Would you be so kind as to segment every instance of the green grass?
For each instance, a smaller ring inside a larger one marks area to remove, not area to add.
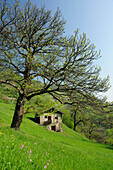
[[[77,133],[67,127],[63,124],[63,133],[48,131],[42,126],[38,125],[29,119],[27,117],[33,117],[33,114],[25,115],[22,123],[20,131],[16,131],[10,128],[11,121],[12,121],[14,105],[4,104],[0,103],[0,143],[1,147],[0,154],[0,170],[38,170],[43,170],[46,165],[46,169],[51,170],[90,170],[113,170],[113,148],[107,145],[94,143]]]

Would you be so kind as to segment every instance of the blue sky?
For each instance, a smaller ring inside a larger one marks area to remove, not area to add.
[[[32,0],[33,3],[37,3],[37,6],[42,7],[44,4],[46,9],[51,9],[53,13],[56,11],[57,7],[59,7],[61,11],[64,18],[67,22],[65,26],[65,31],[66,35],[71,35],[73,34],[75,29],[79,28],[80,29],[80,33],[85,32],[87,36],[91,41],[91,42],[95,44],[97,50],[101,49],[102,58],[97,61],[96,64],[100,66],[101,66],[102,70],[101,73],[101,77],[105,77],[109,74],[110,78],[111,87],[113,84],[113,0],[36,0]],[[108,101],[113,101],[113,88],[112,86],[111,88],[108,92],[104,94],[108,99]]]
[[[102,67],[101,76],[102,78],[107,76],[108,74],[110,77],[111,88],[107,93],[103,94],[108,97],[108,101],[113,101],[113,65],[112,67],[113,59],[113,0],[30,0],[34,3],[36,3],[39,8],[45,5],[46,10],[47,9],[51,9],[54,14],[58,7],[59,7],[61,11],[64,18],[67,22],[65,26],[65,33],[66,35],[70,35],[74,34],[74,29],[75,31],[78,27],[80,29],[80,33],[81,33],[85,32],[87,36],[96,47],[97,51],[100,49],[101,50],[102,58],[97,61],[96,64]],[[27,1],[25,0],[20,0],[22,3]]]

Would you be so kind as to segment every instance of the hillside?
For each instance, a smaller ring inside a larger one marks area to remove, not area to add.
[[[5,170],[5,169],[10,170],[19,169],[24,170],[28,169],[33,170],[33,169],[38,170],[36,169],[43,170],[41,169],[58,170],[98,170],[96,169],[103,170],[113,170],[113,148],[111,148],[107,145],[100,144],[94,143],[70,129],[63,124],[63,133],[48,131],[42,126],[38,125],[31,120],[34,116],[33,114],[29,114],[25,115],[22,123],[20,131],[16,131],[10,128],[10,124],[12,119],[14,106],[13,104],[8,104],[0,103],[0,138],[1,144],[0,159],[0,169]]]

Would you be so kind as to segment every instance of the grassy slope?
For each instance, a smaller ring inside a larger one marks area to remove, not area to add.
[[[32,170],[33,169],[37,169],[42,170],[47,165],[46,169],[55,170],[53,169],[60,170],[113,170],[113,149],[106,145],[94,143],[85,138],[63,125],[63,133],[59,133],[46,130],[43,126],[39,126],[29,119],[27,118],[34,116],[31,114],[25,116],[23,121],[21,127],[20,131],[16,131],[10,128],[10,124],[12,119],[13,113],[14,105],[2,104],[0,102],[0,127],[1,125],[0,132],[1,132],[0,137],[1,144],[0,159],[1,157],[0,164],[0,169],[12,169],[10,170],[17,169],[28,169]]]

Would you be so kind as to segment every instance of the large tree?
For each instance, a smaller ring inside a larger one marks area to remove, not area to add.
[[[24,111],[25,99],[30,100],[32,97],[46,93],[51,95],[62,103],[61,99],[58,95],[63,95],[67,92],[75,92],[79,93],[84,96],[99,92],[104,92],[108,90],[109,85],[108,78],[102,79],[99,77],[100,69],[93,66],[93,62],[100,57],[100,53],[97,53],[93,44],[87,39],[85,34],[79,35],[78,29],[74,35],[69,38],[63,37],[65,20],[61,16],[59,9],[56,12],[53,17],[50,10],[46,11],[43,7],[40,10],[36,5],[32,5],[29,0],[21,9],[20,4],[16,3],[12,6],[11,10],[8,14],[8,20],[6,20],[8,12],[4,13],[4,17],[0,18],[0,27],[3,28],[0,33],[0,67],[1,71],[0,78],[0,82],[3,83],[8,84],[16,88],[19,94],[16,105],[13,120],[11,126],[12,128],[19,129],[23,116]],[[5,10],[9,11],[9,7],[6,5]],[[15,13],[15,17],[12,20],[12,14]],[[6,22],[8,23],[4,28],[3,23]],[[38,81],[42,81],[42,85],[40,86]],[[3,6],[1,3],[1,10]],[[1,12],[2,15],[2,9]]]

